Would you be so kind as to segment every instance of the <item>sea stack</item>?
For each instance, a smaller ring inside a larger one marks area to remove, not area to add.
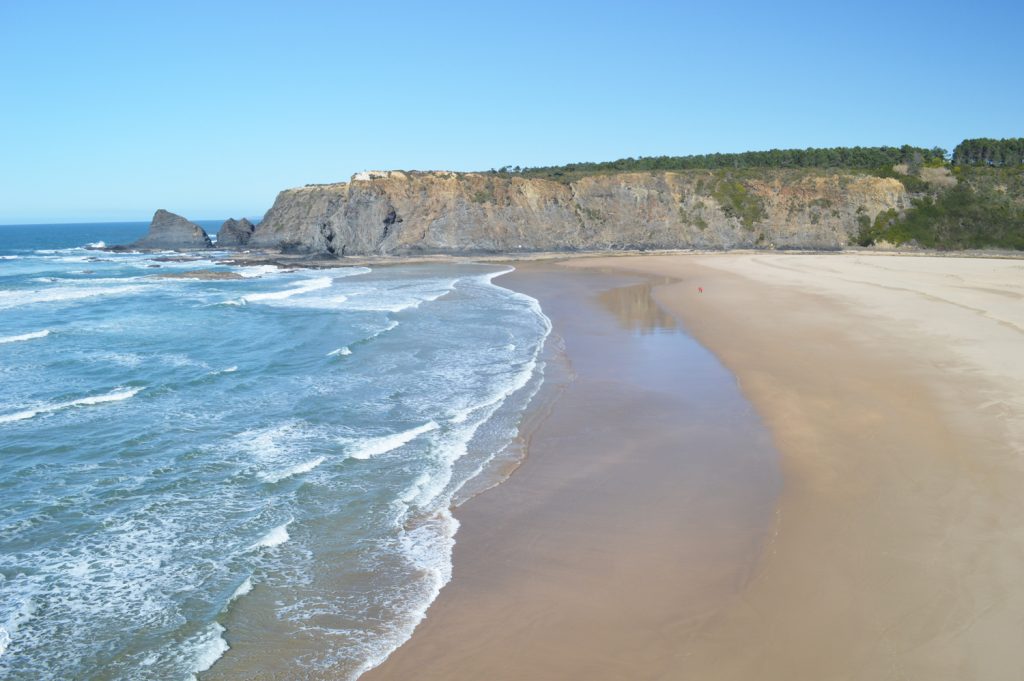
[[[217,247],[242,247],[247,245],[256,227],[247,219],[236,220],[232,218],[223,223],[217,235]]]
[[[211,240],[203,228],[179,215],[170,212],[160,208],[155,213],[146,236],[132,243],[129,247],[139,249],[153,249],[186,250],[211,248],[212,244]]]

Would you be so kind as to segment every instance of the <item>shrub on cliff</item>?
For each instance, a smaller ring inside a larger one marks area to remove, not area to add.
[[[913,200],[912,206],[901,214],[892,209],[879,214],[870,226],[862,222],[857,241],[860,245],[867,246],[883,241],[895,244],[915,243],[924,247],[944,250],[975,249],[990,247],[1024,250],[1024,207],[1001,186],[973,185],[967,181],[961,181],[953,188],[933,196],[929,195]]]

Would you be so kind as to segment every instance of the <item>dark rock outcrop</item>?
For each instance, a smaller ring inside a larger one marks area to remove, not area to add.
[[[146,236],[129,245],[131,249],[148,250],[188,250],[210,248],[212,243],[208,235],[202,227],[180,216],[160,208],[155,213]]]
[[[250,240],[256,227],[247,219],[236,220],[232,218],[223,223],[217,235],[217,246],[230,248],[246,246]]]

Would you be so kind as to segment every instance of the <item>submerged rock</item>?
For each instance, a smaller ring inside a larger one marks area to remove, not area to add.
[[[129,248],[145,250],[150,249],[188,250],[210,248],[212,244],[211,240],[203,228],[179,215],[170,212],[160,208],[155,213],[146,236],[130,244]]]
[[[223,223],[217,235],[217,247],[239,247],[247,245],[255,230],[255,226],[247,219],[236,220],[232,218]]]

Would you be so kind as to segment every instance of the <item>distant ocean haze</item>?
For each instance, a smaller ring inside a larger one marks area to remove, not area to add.
[[[449,576],[456,523],[447,509],[471,480],[494,474],[488,462],[506,452],[523,410],[543,380],[542,346],[551,326],[534,299],[498,286],[493,277],[508,268],[462,265],[282,271],[272,268],[219,265],[215,251],[196,262],[156,261],[153,254],[115,254],[83,249],[87,243],[129,243],[145,231],[145,223],[0,227],[0,577],[0,677],[20,680],[81,678],[187,679],[206,669],[213,678],[233,678],[286,644],[301,668],[350,679],[404,641]],[[229,269],[245,278],[219,281],[155,278],[154,272]]]

